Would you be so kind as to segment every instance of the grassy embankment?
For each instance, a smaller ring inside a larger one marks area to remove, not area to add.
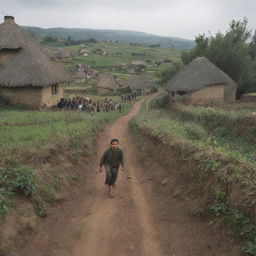
[[[0,109],[0,180],[0,216],[4,216],[6,212],[15,206],[13,202],[17,196],[26,198],[32,203],[35,213],[40,216],[47,216],[47,205],[55,202],[57,194],[61,194],[63,187],[67,187],[79,178],[79,173],[76,167],[81,163],[81,159],[86,160],[89,156],[93,154],[93,144],[95,140],[94,136],[96,132],[103,128],[106,122],[113,121],[129,110],[131,105],[125,103],[123,113],[116,112],[88,114],[83,112],[61,111],[44,112],[28,110],[17,110],[10,108]]]
[[[168,110],[161,110],[152,108],[153,102],[151,102],[147,111],[145,106],[140,114],[131,122],[131,129],[152,138],[165,145],[170,152],[175,152],[184,161],[190,161],[195,164],[200,172],[202,177],[207,180],[213,179],[215,181],[210,182],[212,194],[209,197],[212,203],[207,207],[217,216],[221,216],[222,220],[228,225],[234,235],[243,237],[245,244],[243,251],[251,255],[256,255],[256,226],[254,225],[256,217],[256,159],[255,155],[256,149],[256,121],[255,117],[252,113],[256,108],[252,109],[238,111],[227,111],[220,109],[178,105],[174,106]],[[198,181],[198,186],[202,186],[201,181]],[[210,183],[205,182],[205,186]]]

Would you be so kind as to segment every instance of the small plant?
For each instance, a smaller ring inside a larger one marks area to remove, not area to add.
[[[36,189],[35,171],[33,167],[23,165],[21,166],[19,166],[15,171],[15,178],[12,182],[12,188],[14,192],[21,192],[26,196],[31,196],[35,193]]]
[[[213,203],[210,207],[210,209],[216,216],[221,217],[222,221],[232,232],[233,236],[237,237],[241,237],[245,240],[245,244],[243,248],[244,252],[250,255],[256,255],[256,225],[252,223],[248,217],[238,210],[230,208],[226,203],[226,193],[222,191],[218,190],[215,193],[215,199]]]
[[[221,165],[221,163],[217,161],[206,159],[200,161],[200,165],[199,165],[200,167],[203,171],[204,172],[208,174],[213,172],[218,169]]]
[[[214,216],[219,216],[223,214],[227,211],[227,207],[225,201],[226,203],[226,193],[222,191],[218,190],[216,191],[215,192],[215,199],[213,203],[210,207],[210,210],[216,215]]]
[[[11,203],[11,200],[4,195],[2,194],[0,194],[0,217],[2,217],[8,210]]]

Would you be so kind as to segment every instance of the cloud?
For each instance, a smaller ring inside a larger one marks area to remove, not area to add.
[[[168,36],[174,36],[192,39],[199,33],[204,33],[208,34],[208,30],[213,34],[219,31],[225,32],[228,27],[229,22],[233,19],[240,20],[244,17],[248,17],[249,23],[248,27],[252,29],[256,29],[256,17],[254,13],[256,6],[255,0],[170,0],[131,0],[127,1],[115,0],[18,0],[0,0],[0,9],[1,15],[7,14],[15,16],[16,22],[21,25],[25,25],[45,27],[71,27],[108,29],[119,29],[134,30]]]

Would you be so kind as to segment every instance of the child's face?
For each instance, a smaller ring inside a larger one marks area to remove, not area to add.
[[[118,147],[118,142],[112,142],[111,145],[111,149],[114,151],[116,151]]]

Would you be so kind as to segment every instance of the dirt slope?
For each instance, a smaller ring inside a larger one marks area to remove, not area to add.
[[[142,155],[138,150],[128,130],[128,122],[139,110],[140,102],[137,102],[129,114],[121,118],[112,125],[107,126],[106,131],[99,136],[97,148],[98,156],[88,168],[81,178],[85,183],[76,187],[71,197],[46,219],[41,230],[16,243],[19,250],[14,255],[47,256],[158,256],[198,256],[202,255],[235,256],[241,255],[239,246],[234,246],[225,233],[214,230],[207,226],[207,221],[188,216],[186,209],[186,202],[180,201],[174,196],[175,190],[175,179],[171,177],[171,172],[164,169],[162,165],[151,160],[143,161],[137,156]],[[125,153],[126,164],[125,173],[119,173],[117,185],[114,192],[115,199],[108,198],[104,184],[104,174],[98,174],[98,168],[99,158],[108,146],[111,138],[119,138],[121,147]],[[168,173],[167,181],[161,183]]]

